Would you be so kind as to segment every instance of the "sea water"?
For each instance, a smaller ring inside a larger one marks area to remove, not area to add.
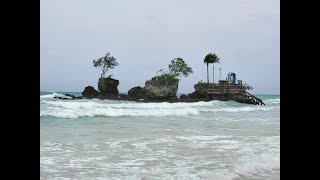
[[[53,92],[40,92],[40,179],[192,179],[220,179],[224,180],[239,179],[280,179],[280,95],[256,95],[265,102],[266,106],[243,104],[232,101],[219,101],[184,103],[144,103],[125,101],[101,100],[96,99],[68,100],[55,99],[54,96],[61,96],[61,93]],[[76,92],[69,94],[80,95],[81,93]]]

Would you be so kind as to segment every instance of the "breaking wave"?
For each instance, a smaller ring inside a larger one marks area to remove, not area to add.
[[[52,167],[57,164],[63,164],[68,168],[81,168],[87,166],[88,164],[98,166],[98,169],[104,170],[104,173],[112,172],[116,174],[119,179],[213,179],[230,180],[242,178],[249,179],[265,173],[280,171],[280,136],[262,137],[220,136],[179,136],[177,137],[169,136],[152,139],[148,138],[130,138],[123,140],[108,139],[104,144],[83,144],[80,149],[88,149],[95,150],[108,149],[111,156],[123,152],[130,153],[133,158],[123,159],[112,166],[103,162],[108,158],[103,156],[93,157],[83,157],[74,159],[68,163],[63,158],[47,157],[41,158],[41,164],[47,168]],[[63,144],[48,142],[43,142],[40,152],[54,152],[58,154],[69,154],[80,151],[76,144]],[[194,151],[190,151],[184,156],[173,152],[178,152],[182,149],[191,149],[207,153],[203,154],[191,153]],[[170,151],[169,156],[158,146],[160,146]],[[131,170],[128,174],[128,169],[131,165],[137,168]],[[150,170],[149,166],[153,167],[157,166],[157,171]],[[205,151],[204,150],[209,148],[212,154]],[[143,152],[145,156],[140,156],[138,152]],[[213,158],[215,154],[222,154],[220,156]],[[233,158],[229,160],[223,154]],[[168,166],[172,171],[167,171]],[[166,156],[161,156],[163,152]],[[114,166],[116,170],[111,169]],[[156,164],[149,164],[153,162]]]
[[[239,105],[234,106],[235,102],[225,102],[217,101],[203,102],[185,103],[181,102],[175,103],[169,103],[165,102],[161,103],[144,103],[123,101],[99,100],[73,100],[73,101],[53,99],[54,96],[58,96],[62,97],[63,95],[55,93],[40,96],[40,116],[50,116],[60,118],[75,118],[84,117],[107,116],[113,117],[120,116],[140,116],[145,117],[152,116],[156,117],[169,116],[177,116],[198,115],[203,112],[217,113],[222,112],[228,112],[233,113],[242,112],[269,111],[278,107],[273,106],[269,106],[243,105],[239,106]]]

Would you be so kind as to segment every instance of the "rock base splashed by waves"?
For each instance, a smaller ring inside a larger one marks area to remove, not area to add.
[[[55,94],[51,95],[40,96],[41,106],[40,116],[51,116],[59,118],[75,118],[84,117],[107,116],[175,116],[198,115],[201,113],[212,112],[210,113],[219,112],[243,112],[266,111],[270,111],[278,107],[272,106],[263,106],[243,105],[236,102],[227,102],[215,101],[205,102],[183,103],[182,102],[176,103],[149,103],[129,102],[123,101],[101,100],[85,100],[69,101],[53,100],[52,97],[60,95]],[[277,103],[279,99],[273,99],[270,103]]]

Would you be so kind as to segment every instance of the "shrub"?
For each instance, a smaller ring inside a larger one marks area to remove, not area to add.
[[[156,81],[160,83],[158,84],[165,85],[172,85],[176,84],[179,80],[175,75],[168,73],[167,73],[160,75],[156,76],[151,79],[152,81]]]

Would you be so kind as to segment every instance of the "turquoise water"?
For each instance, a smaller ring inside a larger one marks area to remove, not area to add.
[[[124,101],[98,100],[69,100],[53,99],[53,92],[40,92],[40,163],[41,179],[57,179],[61,178],[80,179],[279,179],[280,173],[280,95],[257,95],[265,102],[267,106],[259,106],[239,103],[232,101],[219,101],[188,103],[143,103]],[[68,93],[75,95],[82,95],[78,92]]]
[[[45,91],[40,91],[40,96],[47,95],[52,95],[53,93],[60,94],[69,94],[77,96],[82,96],[82,92],[64,92],[66,91],[61,92],[57,91],[53,92]]]

